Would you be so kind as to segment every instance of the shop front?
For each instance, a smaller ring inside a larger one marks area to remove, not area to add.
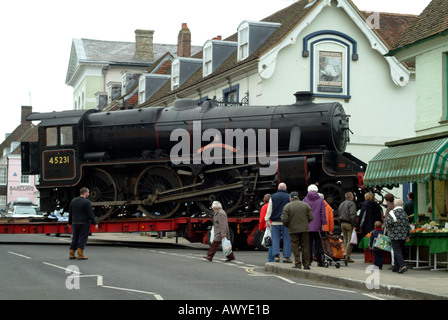
[[[396,186],[405,183],[412,183],[414,194],[414,215],[409,217],[413,228],[408,245],[415,248],[411,261],[416,263],[416,267],[430,267],[434,270],[441,270],[436,265],[441,264],[447,264],[448,240],[448,220],[447,216],[448,208],[448,133],[418,137],[386,143],[387,148],[382,150],[369,162],[364,180],[364,185],[373,187]]]

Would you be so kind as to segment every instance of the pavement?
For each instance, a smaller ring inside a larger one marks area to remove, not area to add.
[[[438,266],[438,270],[432,270],[429,268],[414,269],[412,264],[408,264],[408,271],[402,274],[399,274],[388,269],[392,265],[388,264],[384,264],[383,269],[374,268],[373,264],[364,262],[364,252],[353,252],[351,257],[354,263],[348,263],[346,267],[344,261],[340,261],[340,268],[336,268],[334,261],[327,267],[318,267],[316,262],[312,263],[310,270],[298,269],[292,267],[293,265],[289,263],[283,263],[267,262],[264,267],[265,271],[284,276],[302,278],[312,281],[340,286],[378,294],[392,295],[402,299],[423,300],[448,300],[448,270],[442,270],[447,268],[445,259],[445,265]],[[195,245],[182,238],[170,238],[156,239],[152,237],[142,236],[137,233],[95,233],[94,236],[89,238],[89,242],[105,241],[128,242],[146,242],[151,241],[158,244],[177,244],[186,246]]]

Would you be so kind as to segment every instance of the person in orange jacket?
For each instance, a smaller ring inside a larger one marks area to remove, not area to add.
[[[334,226],[334,219],[333,210],[331,207],[324,198],[324,195],[321,193],[319,193],[319,196],[324,200],[326,213],[327,223],[327,224],[323,226],[323,230],[329,233],[329,234],[333,234]]]

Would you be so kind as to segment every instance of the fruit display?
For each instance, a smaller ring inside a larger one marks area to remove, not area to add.
[[[441,223],[434,221],[429,221],[431,222],[420,223],[414,224],[413,227],[414,227],[411,233],[448,233],[448,223]]]

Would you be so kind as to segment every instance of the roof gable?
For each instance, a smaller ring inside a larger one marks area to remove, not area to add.
[[[325,7],[332,5],[332,0],[317,0],[313,3],[307,5],[308,1],[302,0],[295,4],[298,8],[302,8],[303,12],[299,19],[292,20],[296,22],[293,28],[285,28],[281,36],[275,33],[271,36],[279,39],[279,40],[265,50],[260,52],[258,67],[258,71],[261,77],[267,79],[272,76],[275,70],[278,53],[284,48],[295,43],[302,32],[319,14]],[[337,0],[337,8],[342,8],[366,37],[370,43],[372,48],[376,50],[383,56],[389,52],[389,44],[383,39],[388,37],[387,35],[383,36],[378,31],[366,23],[366,19],[360,10],[354,4],[351,0]],[[396,85],[403,86],[408,83],[410,76],[410,71],[400,62],[394,57],[384,57],[389,65],[392,79]],[[285,9],[293,7],[291,6]]]

